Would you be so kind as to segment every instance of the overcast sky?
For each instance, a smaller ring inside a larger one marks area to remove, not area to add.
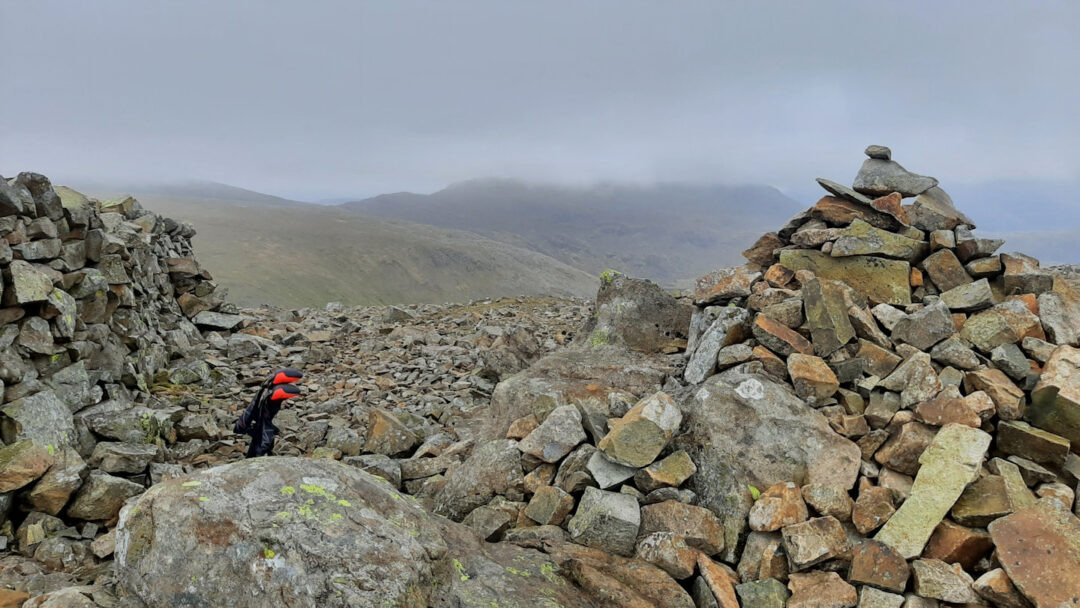
[[[820,175],[851,183],[867,143],[888,144],[907,169],[936,176],[943,184],[999,178],[1077,179],[1080,175],[1080,2],[859,2],[515,1],[173,1],[0,1],[0,174],[34,170],[63,179],[208,179],[305,200],[407,190],[427,192],[462,179],[497,176],[568,182],[633,181],[763,182],[798,191]]]

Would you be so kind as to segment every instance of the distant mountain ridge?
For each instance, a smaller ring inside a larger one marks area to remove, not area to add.
[[[274,304],[287,307],[320,306],[332,300],[354,305],[462,302],[481,298],[527,295],[590,296],[596,293],[598,278],[542,254],[460,230],[447,229],[388,218],[366,216],[334,207],[298,202],[212,182],[193,182],[186,184],[142,185],[74,184],[75,189],[100,199],[132,194],[147,208],[193,224],[198,233],[195,239],[201,262],[229,292],[231,301],[244,305]]]
[[[584,187],[538,184],[509,179],[480,179],[457,183],[430,195],[405,192],[388,194],[340,205],[346,209],[374,216],[389,217],[448,228],[470,230],[496,240],[538,251],[568,264],[595,274],[611,268],[673,286],[722,266],[742,263],[741,252],[763,232],[774,229],[807,205],[790,200],[774,187],[759,185],[703,185],[664,183],[646,186],[607,184]]]

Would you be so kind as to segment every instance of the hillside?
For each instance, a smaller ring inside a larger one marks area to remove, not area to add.
[[[610,267],[637,276],[647,277],[669,286],[693,279],[718,267],[741,263],[741,251],[762,232],[784,222],[800,207],[773,187],[758,185],[738,186],[671,184],[640,186],[616,184],[579,187],[532,184],[516,180],[486,179],[457,183],[430,195],[403,192],[342,204],[343,208],[375,216],[390,217],[449,228],[469,230],[497,240],[535,250],[594,274]]]
[[[219,282],[229,289],[230,300],[242,304],[272,303],[283,306],[321,306],[331,300],[357,305],[458,301],[489,297],[527,295],[587,296],[595,292],[596,278],[547,256],[465,232],[376,217],[363,216],[336,208],[306,204],[218,184],[197,182],[191,185],[133,186],[128,190],[105,186],[78,187],[99,196],[113,196],[122,191],[134,194],[145,207],[194,224],[199,234],[194,238],[202,258]]]

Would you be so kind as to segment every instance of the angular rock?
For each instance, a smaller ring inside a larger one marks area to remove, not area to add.
[[[949,308],[944,301],[940,301],[908,315],[895,326],[892,332],[893,339],[910,345],[922,351],[927,351],[936,344],[952,335],[956,331]]]
[[[55,459],[53,451],[37,441],[31,440],[24,440],[0,447],[0,494],[11,492],[32,483],[46,473],[53,463]]]
[[[101,520],[110,521],[115,519],[119,513],[126,500],[144,492],[145,488],[140,485],[119,477],[112,476],[98,471],[93,471],[81,487],[66,510],[69,517],[87,520]]]
[[[582,418],[580,413],[576,407],[567,405],[557,408],[551,412],[545,420],[523,440],[519,443],[518,447],[523,453],[532,455],[544,462],[554,463],[560,460],[587,438],[581,422]]]
[[[90,465],[108,473],[117,473],[138,474],[145,471],[150,461],[156,457],[158,453],[157,446],[145,444],[133,444],[113,442],[101,442],[96,445],[92,454],[89,459]]]
[[[998,431],[996,435],[996,447],[1005,454],[1013,454],[1043,464],[1049,464],[1059,466],[1063,465],[1069,453],[1070,442],[1065,438],[1032,426],[1022,421],[1005,421],[998,425]]]
[[[848,309],[846,287],[842,283],[815,278],[804,284],[802,290],[807,325],[811,332],[815,352],[820,356],[827,356],[854,339],[856,334],[847,314]]]
[[[920,559],[912,562],[912,568],[915,593],[923,597],[954,603],[979,603],[979,597],[971,587],[973,580],[963,569],[956,565],[951,566],[939,560],[929,559]]]
[[[855,588],[842,580],[839,575],[834,572],[813,571],[808,573],[792,574],[788,586],[792,594],[787,603],[787,608],[851,608],[857,605],[858,599],[857,592]]]
[[[851,224],[834,243],[831,253],[831,257],[844,257],[856,255],[875,255],[912,262],[926,255],[929,249],[928,243],[909,238],[875,227],[860,219],[855,219]]]
[[[1003,569],[995,568],[979,577],[972,585],[974,591],[982,598],[1001,608],[1030,608],[1031,604],[1022,596],[1012,583]]]
[[[663,392],[658,392],[642,400],[611,426],[611,431],[598,443],[598,449],[613,462],[631,467],[643,467],[651,464],[668,443],[682,422],[682,415],[674,401]]]
[[[939,290],[946,292],[959,286],[971,283],[973,280],[951,249],[941,249],[923,260],[922,267]]]
[[[1003,286],[1005,295],[1022,294],[1033,294],[1038,295],[1052,290],[1054,286],[1054,278],[1051,273],[1041,269],[1039,260],[1022,254],[1014,253],[1010,254],[1001,254],[1000,259],[1004,267]]]
[[[976,391],[983,391],[994,403],[997,414],[1002,420],[1009,421],[1019,419],[1024,412],[1024,392],[1018,387],[1000,370],[989,368],[970,372],[965,375],[964,384],[969,393]]]
[[[831,517],[821,517],[785,527],[782,531],[783,547],[793,572],[803,570],[827,560],[842,556],[850,550],[849,542],[839,521]]]
[[[985,558],[993,549],[993,544],[988,533],[982,530],[965,527],[946,519],[936,528],[923,553],[923,557],[941,560],[947,563],[957,563],[966,570],[974,570],[979,561]]]
[[[1039,316],[1046,335],[1049,340],[1060,345],[1080,346],[1080,297],[1068,295],[1056,292],[1049,292],[1038,295]]]
[[[1032,506],[990,523],[989,531],[994,543],[1000,563],[1017,589],[1037,608],[1056,607],[1076,602],[1080,594],[1080,519],[1056,507],[1049,501],[1043,500]]]
[[[744,308],[724,307],[718,314],[717,318],[697,342],[688,362],[684,376],[687,381],[694,384],[700,383],[714,372],[717,362],[717,356],[722,348],[736,344],[746,339],[750,333],[748,327],[749,315]]]
[[[521,454],[517,447],[517,442],[510,440],[495,440],[478,445],[466,461],[446,471],[446,484],[435,495],[435,512],[455,520],[462,520],[471,510],[488,503],[495,495],[503,496],[511,500],[523,498],[523,476],[520,461]]]
[[[608,272],[601,277],[601,286],[596,298],[596,314],[590,318],[579,334],[588,346],[614,344],[621,345],[640,352],[660,352],[675,341],[686,338],[690,323],[692,307],[677,300],[654,283],[646,280],[630,278],[620,273]]]
[[[35,510],[54,516],[59,514],[74,492],[80,488],[88,471],[87,465],[75,450],[70,448],[62,451],[56,455],[56,460],[49,469],[25,495],[25,501]]]
[[[688,454],[684,450],[679,450],[661,460],[637,471],[634,477],[636,486],[644,492],[651,492],[662,487],[678,487],[695,473],[697,468]]]
[[[784,608],[790,595],[785,585],[776,579],[767,579],[755,581],[745,582],[734,587],[743,608]]]
[[[935,186],[920,194],[907,210],[912,226],[924,231],[947,230],[952,230],[960,226],[975,228],[974,223],[966,216],[957,210],[948,194],[939,187]]]
[[[842,281],[864,297],[873,302],[906,306],[911,304],[911,293],[909,279],[910,265],[906,262],[879,258],[871,256],[855,256],[840,258],[833,258],[821,252],[816,251],[782,250],[780,258],[780,264],[794,271],[809,270],[822,279]]]
[[[682,538],[666,532],[656,532],[643,537],[636,544],[636,556],[662,569],[675,579],[680,580],[688,578],[693,575],[697,562],[697,558],[700,553],[688,546]]]
[[[960,285],[942,293],[940,297],[942,302],[951,310],[965,312],[971,312],[988,308],[994,304],[994,297],[987,279],[983,278],[973,282]]]
[[[870,196],[884,196],[897,191],[904,197],[911,197],[916,196],[936,186],[938,182],[935,178],[917,175],[910,172],[894,161],[876,158],[870,158],[864,162],[855,179],[853,189],[862,194]]]
[[[629,495],[599,490],[595,488],[586,488],[574,516],[570,521],[567,528],[573,540],[586,546],[601,549],[617,555],[631,556],[634,552],[635,542],[641,523],[641,517],[636,499]]]
[[[787,367],[797,395],[812,406],[822,405],[828,399],[834,395],[839,388],[839,383],[836,376],[823,359],[814,356],[795,353],[788,358]]]
[[[1061,436],[1069,440],[1075,453],[1080,453],[1080,350],[1064,344],[1053,351],[1040,376],[1039,381],[1032,393],[1032,402],[1025,414],[1025,419],[1038,428]]]
[[[778,530],[786,526],[804,522],[808,517],[807,507],[802,498],[802,492],[795,484],[788,482],[774,485],[762,493],[751,508],[749,514],[749,525],[751,530],[769,532]]]
[[[911,571],[905,559],[889,545],[876,541],[868,540],[861,543],[853,550],[851,564],[848,571],[847,578],[852,583],[868,585],[888,591],[904,592]]]
[[[991,439],[986,432],[961,425],[951,424],[941,428],[931,445],[919,458],[921,466],[913,484],[910,495],[874,538],[894,548],[907,559],[919,556],[935,529],[955,503],[967,485],[976,478]]]
[[[623,482],[633,477],[638,470],[633,467],[627,467],[611,461],[599,451],[595,451],[590,457],[586,466],[593,479],[601,489],[606,489]]]
[[[994,348],[1007,343],[1016,343],[1027,337],[1042,337],[1042,329],[1039,318],[1031,312],[1022,300],[1008,300],[969,318],[961,330],[960,335],[977,349],[986,354],[990,354]]]
[[[750,285],[761,277],[761,273],[745,266],[722,268],[700,278],[696,282],[692,297],[695,304],[699,306],[723,302],[738,297],[744,297],[750,295]]]
[[[880,487],[868,487],[861,490],[852,512],[852,521],[860,534],[866,535],[882,526],[896,512],[893,503],[892,493],[888,488]]]
[[[573,509],[574,501],[572,496],[559,488],[550,486],[543,486],[536,491],[525,510],[525,515],[540,525],[561,525],[565,519]]]
[[[405,452],[416,446],[420,441],[416,434],[407,427],[393,414],[382,410],[372,409],[368,417],[368,427],[365,447],[365,451],[391,456]]]
[[[782,356],[787,356],[793,353],[813,354],[813,345],[802,336],[793,330],[762,314],[758,314],[755,318],[752,328],[753,336],[765,347]]]
[[[802,487],[801,491],[804,501],[820,515],[833,517],[842,522],[850,521],[854,502],[845,490],[831,486],[820,484],[809,484]]]
[[[718,517],[708,509],[670,500],[642,507],[640,513],[640,534],[645,535],[660,531],[669,532],[686,540],[687,544],[710,556],[720,553],[725,546],[724,530]]]

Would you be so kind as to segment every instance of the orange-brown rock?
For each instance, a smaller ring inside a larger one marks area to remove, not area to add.
[[[749,525],[752,530],[768,532],[775,531],[789,525],[800,523],[808,519],[808,511],[802,496],[801,489],[792,482],[774,484],[759,496],[751,508],[749,514]]]
[[[832,196],[824,196],[810,210],[811,217],[835,226],[846,226],[856,219],[861,219],[875,227],[887,230],[892,230],[898,227],[896,220],[886,214],[871,207]]]
[[[1000,562],[1014,585],[1038,608],[1054,608],[1077,605],[1080,601],[1080,519],[1067,511],[1059,508],[1051,501],[1042,500],[1035,505],[999,519],[990,524],[989,529]]]
[[[1003,420],[1017,420],[1024,414],[1024,391],[1018,387],[1001,371],[997,369],[987,368],[970,372],[965,375],[964,382],[965,388],[968,393],[982,391],[988,395],[995,405],[997,416]]]
[[[935,529],[923,553],[923,557],[936,559],[949,563],[958,563],[966,570],[973,570],[976,564],[993,550],[993,544],[989,534],[983,530],[963,526],[946,519]]]
[[[900,193],[895,192],[884,196],[880,197],[871,201],[871,207],[876,210],[887,214],[893,217],[903,226],[910,226],[910,220],[902,206],[902,198]]]
[[[720,302],[739,297],[749,296],[751,292],[751,286],[754,281],[761,277],[761,273],[746,266],[722,268],[697,279],[692,296],[694,303],[700,305]]]
[[[761,345],[778,354],[785,357],[797,352],[809,355],[813,354],[813,345],[805,338],[793,330],[762,314],[758,314],[755,319],[752,328],[754,336]]]
[[[778,264],[772,264],[765,272],[763,277],[768,284],[776,288],[784,288],[791,284],[794,277],[794,272],[787,268]]]
[[[752,351],[752,360],[760,362],[764,368],[765,372],[777,378],[782,380],[787,378],[787,369],[785,361],[766,348],[760,345],[754,347]]]
[[[915,410],[916,418],[928,424],[936,426],[952,423],[957,423],[976,428],[981,426],[982,421],[978,414],[971,409],[955,387],[950,387],[942,392],[935,398],[917,405]]]
[[[698,570],[705,581],[716,600],[719,608],[739,608],[739,604],[734,587],[740,582],[735,572],[725,565],[715,562],[699,552],[697,562]]]
[[[742,253],[749,263],[758,268],[765,268],[771,265],[774,258],[774,251],[784,246],[784,241],[774,232],[770,232],[763,235],[749,248]]]
[[[792,594],[787,603],[787,608],[853,608],[858,602],[858,598],[856,588],[844,581],[836,572],[815,571],[799,574],[791,574],[788,587]]]
[[[833,396],[839,388],[839,383],[835,374],[821,357],[799,353],[793,353],[787,359],[787,370],[795,389],[796,394],[810,405],[815,406],[823,404],[825,400]]]
[[[895,512],[892,493],[888,488],[878,487],[871,487],[861,490],[852,512],[852,521],[859,533],[866,535],[883,525]]]
[[[910,573],[910,569],[905,559],[894,549],[888,545],[879,541],[867,540],[858,545],[852,553],[852,559],[847,578],[852,583],[865,584],[889,591],[901,592],[905,589]]]

